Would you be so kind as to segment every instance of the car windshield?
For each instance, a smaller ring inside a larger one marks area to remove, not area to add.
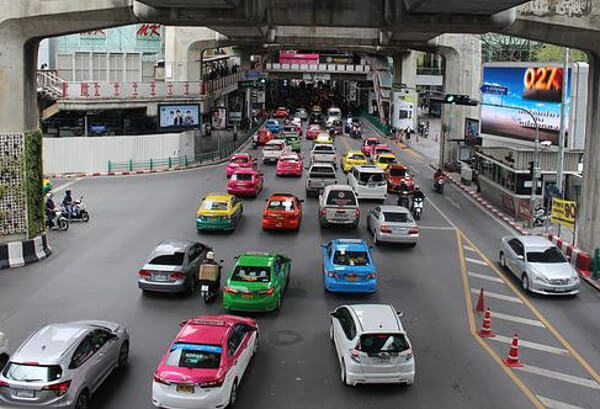
[[[388,164],[397,162],[395,161],[397,160],[393,157],[379,157],[378,161],[379,163],[383,163]]]
[[[11,380],[22,382],[51,382],[61,378],[62,374],[61,368],[57,365],[45,366],[25,364],[10,362],[7,366],[3,373],[4,377]]]
[[[338,265],[351,266],[365,266],[370,265],[368,255],[366,251],[354,251],[336,250],[334,254],[334,264]]]
[[[391,177],[403,177],[408,176],[408,173],[406,169],[400,169],[394,168],[396,169],[391,169],[389,173]]]
[[[360,339],[359,350],[368,354],[369,355],[378,355],[382,353],[399,353],[408,350],[410,347],[407,339],[404,334],[363,334]]]
[[[409,213],[399,212],[384,212],[383,214],[385,222],[396,223],[405,223],[414,222],[413,218],[412,217]]]
[[[281,201],[277,200],[273,200],[269,202],[267,206],[269,210],[290,211],[294,209],[293,201],[289,200],[285,200]]]
[[[362,185],[368,184],[371,183],[376,183],[383,182],[384,180],[384,175],[381,173],[374,173],[362,172],[359,174],[359,178],[358,183]]]
[[[250,173],[234,173],[231,178],[231,180],[238,181],[251,181],[252,179],[252,174]]]
[[[356,198],[353,191],[347,190],[331,190],[328,195],[326,203],[327,205],[348,206],[358,206],[357,203]]]
[[[378,141],[376,140],[366,140],[365,144],[368,145],[377,145],[378,143]]]
[[[248,158],[240,157],[236,158],[234,158],[229,162],[234,163],[244,163],[249,162]]]
[[[352,160],[357,160],[366,161],[366,159],[364,155],[360,154],[356,154],[349,156],[348,160],[349,159]]]
[[[149,264],[162,265],[174,266],[178,266],[183,265],[184,256],[184,252],[176,252],[172,254],[164,254],[156,256],[149,262]]]
[[[222,348],[220,346],[199,344],[181,343],[174,343],[166,359],[166,365],[178,367],[198,369],[215,369],[219,368],[221,357]]]
[[[228,206],[228,202],[218,201],[213,201],[207,200],[205,201],[204,201],[201,208],[204,210],[227,210]]]
[[[234,281],[251,282],[261,282],[266,283],[270,281],[270,271],[269,267],[263,267],[241,266],[236,266],[236,267],[230,279]]]
[[[527,258],[528,262],[535,263],[566,263],[566,260],[563,255],[557,247],[552,247],[542,251],[537,251],[527,252]]]

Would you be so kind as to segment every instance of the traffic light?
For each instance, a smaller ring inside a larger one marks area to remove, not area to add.
[[[462,105],[473,106],[477,106],[479,101],[471,99],[468,95],[449,94],[446,94],[444,97],[443,103],[450,104]]]

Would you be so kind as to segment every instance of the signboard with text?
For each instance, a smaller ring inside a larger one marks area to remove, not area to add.
[[[552,223],[556,223],[570,228],[574,228],[576,219],[577,207],[575,201],[569,201],[556,198],[552,198],[551,216],[550,219]]]
[[[137,40],[148,41],[160,41],[161,37],[161,24],[141,24],[137,26],[136,36]]]

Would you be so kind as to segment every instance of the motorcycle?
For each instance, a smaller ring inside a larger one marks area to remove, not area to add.
[[[397,189],[396,192],[398,196],[397,203],[398,206],[404,207],[408,209],[409,207],[410,209],[410,191],[406,190],[405,191],[401,191]]]
[[[360,128],[358,127],[353,127],[353,128],[350,133],[350,137],[353,138],[361,139],[362,137],[362,132]]]
[[[446,182],[446,179],[443,177],[437,177],[439,178],[435,178],[433,182],[433,189],[437,192],[441,194],[443,194],[444,186]]]
[[[541,207],[537,207],[534,213],[534,225],[538,226],[542,226],[545,225],[548,218],[548,214],[547,216],[546,211],[543,207],[539,206]]]
[[[413,206],[412,211],[414,216],[416,220],[420,220],[423,210],[424,204],[424,200],[421,198],[415,198],[413,202]]]
[[[220,280],[223,260],[220,260],[220,264],[206,263],[201,264],[199,271],[199,279],[201,296],[206,304],[211,303],[216,297],[220,288]]]
[[[71,210],[70,214],[64,206],[59,207],[63,213],[63,216],[67,218],[70,221],[76,221],[89,222],[90,218],[89,214],[83,201],[83,196],[81,196],[80,199],[74,201]]]
[[[53,217],[50,221],[46,215],[46,225],[48,229],[53,230],[58,229],[63,231],[67,231],[69,227],[69,221],[64,215],[62,209],[56,208],[53,212]]]

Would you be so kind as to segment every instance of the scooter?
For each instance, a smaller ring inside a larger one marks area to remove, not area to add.
[[[419,198],[415,198],[413,202],[412,212],[416,220],[420,220],[423,210],[424,206],[424,202],[423,199]]]
[[[441,194],[443,194],[444,186],[446,182],[446,179],[443,177],[439,177],[433,180],[433,189],[437,192]]]
[[[46,225],[48,229],[53,230],[58,229],[63,231],[67,231],[69,227],[69,221],[64,215],[62,209],[56,208],[53,212],[52,225],[50,221],[46,216]]]
[[[216,297],[219,291],[220,287],[220,281],[223,259],[218,266],[218,274],[215,280],[200,280],[201,285],[200,290],[202,298],[206,304],[211,303]]]
[[[71,210],[71,215],[64,206],[60,207],[63,212],[63,216],[72,221],[76,221],[89,222],[90,216],[83,201],[83,196],[81,196],[80,199],[74,201]]]
[[[397,190],[396,193],[398,194],[397,205],[408,209],[410,206],[410,192],[408,191],[401,191]]]

